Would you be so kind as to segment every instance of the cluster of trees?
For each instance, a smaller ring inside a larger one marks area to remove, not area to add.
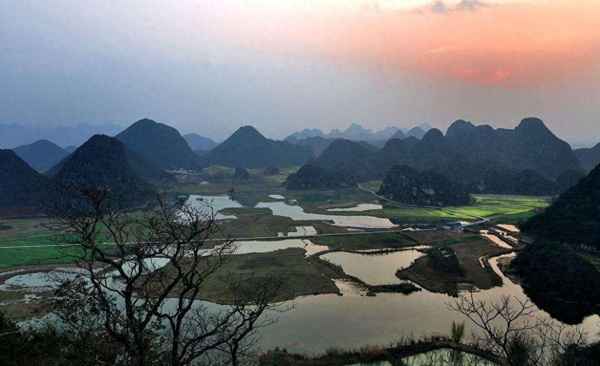
[[[423,206],[454,206],[467,205],[471,203],[472,199],[465,187],[460,184],[452,182],[442,175],[432,171],[419,172],[416,170],[407,166],[393,166],[386,175],[380,189],[379,194],[391,199],[404,203]]]

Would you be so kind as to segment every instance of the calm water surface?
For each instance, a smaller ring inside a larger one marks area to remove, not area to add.
[[[343,252],[332,252],[321,256],[321,258],[342,267],[345,273],[358,278],[364,282],[371,285],[394,284],[402,282],[395,275],[398,270],[408,268],[417,259],[425,255],[417,250],[404,250],[385,254],[362,254]]]

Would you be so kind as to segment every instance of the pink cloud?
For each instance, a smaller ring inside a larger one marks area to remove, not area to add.
[[[596,24],[600,14],[600,3],[584,0],[575,4],[561,0],[554,3],[524,4],[485,6],[479,1],[462,1],[456,8],[475,11],[453,11],[444,16],[403,11],[352,12],[336,13],[271,12],[263,10],[232,10],[223,19],[221,33],[225,41],[267,52],[295,57],[315,57],[329,62],[371,66],[386,72],[407,71],[433,78],[454,79],[487,85],[524,86],[547,82],[584,71],[600,62],[600,27]]]

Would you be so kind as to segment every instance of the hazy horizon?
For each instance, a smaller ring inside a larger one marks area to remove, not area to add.
[[[0,124],[19,124],[43,126],[114,123],[124,127],[145,116],[174,126],[184,133],[195,132],[221,141],[241,125],[252,124],[268,137],[281,138],[304,128],[343,129],[355,122],[375,131],[390,126],[407,128],[424,122],[444,131],[454,120],[463,119],[500,128],[514,128],[523,117],[535,116],[543,119],[556,135],[572,143],[592,143],[600,139],[600,30],[597,26],[600,3],[586,0],[575,3],[562,0],[481,1],[477,0],[447,1],[401,0],[357,1],[328,0],[319,2],[261,0],[252,2],[227,0],[216,3],[204,1],[183,1],[173,4],[157,1],[131,1],[119,4],[96,1],[84,2],[58,0],[50,6],[34,1],[0,1],[0,75],[4,87],[0,91]]]

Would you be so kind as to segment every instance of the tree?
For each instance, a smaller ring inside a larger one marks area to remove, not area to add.
[[[556,322],[544,320],[536,316],[537,310],[529,301],[505,296],[499,302],[493,303],[475,299],[472,293],[462,296],[449,307],[468,318],[478,331],[474,337],[478,347],[489,352],[509,366],[538,366],[549,365],[559,359],[571,348],[585,345],[585,336],[579,329],[572,330]]]
[[[65,232],[65,240],[71,240],[79,249],[76,262],[83,275],[76,280],[66,281],[61,287],[55,311],[72,331],[87,335],[91,334],[107,336],[115,346],[119,364],[144,366],[149,365],[239,365],[246,360],[255,340],[254,336],[257,329],[268,324],[270,320],[262,317],[265,312],[275,307],[271,305],[281,286],[277,279],[267,278],[244,282],[232,277],[229,287],[232,297],[231,305],[218,307],[200,303],[197,299],[203,285],[211,275],[220,269],[234,249],[232,242],[224,240],[218,243],[212,239],[219,228],[215,223],[215,214],[209,207],[201,210],[185,207],[170,207],[161,196],[155,208],[139,213],[131,213],[115,208],[110,199],[110,190],[96,189],[79,192],[54,207],[53,214],[58,226]]]

